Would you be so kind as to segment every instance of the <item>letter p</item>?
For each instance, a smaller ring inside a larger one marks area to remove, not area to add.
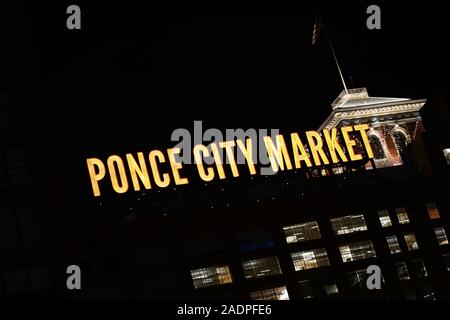
[[[105,176],[106,171],[103,163],[100,159],[94,158],[88,158],[90,159],[86,159],[87,164],[90,178],[94,196],[100,196],[100,192],[99,185],[98,181],[102,180]],[[97,168],[98,170],[95,169]]]

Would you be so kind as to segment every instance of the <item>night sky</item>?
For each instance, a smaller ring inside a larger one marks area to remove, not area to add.
[[[50,6],[35,3],[25,11],[31,16],[33,40],[44,100],[51,110],[55,145],[65,164],[67,180],[73,181],[74,193],[79,192],[79,187],[90,190],[84,158],[171,147],[170,134],[174,128],[193,128],[193,120],[203,120],[204,128],[279,128],[288,131],[300,131],[317,128],[330,112],[332,101],[343,89],[323,32],[316,47],[311,46],[312,29],[319,7],[287,9],[291,16],[195,16],[186,11],[179,15],[158,9],[131,5],[79,3],[82,11],[82,31],[67,31],[65,10],[69,2]],[[349,87],[360,87],[367,87],[371,96],[425,98],[448,87],[448,20],[442,7],[409,2],[396,6],[381,3],[382,30],[367,30],[367,4],[320,5],[320,10],[328,29]]]

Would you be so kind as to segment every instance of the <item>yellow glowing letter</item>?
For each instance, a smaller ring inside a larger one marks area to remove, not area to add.
[[[157,150],[154,150],[149,153],[149,159],[152,171],[153,176],[156,184],[160,187],[163,188],[167,187],[170,183],[170,179],[169,174],[165,173],[163,175],[163,179],[161,179],[161,178],[158,167],[158,163],[156,159],[157,158],[160,163],[164,163],[165,159],[164,155],[161,151]]]
[[[114,190],[118,193],[123,193],[127,191],[128,189],[128,182],[123,161],[120,157],[116,155],[113,155],[108,158],[107,163],[112,185]],[[117,178],[116,169],[113,163],[117,163],[118,171],[120,179],[120,184]]]
[[[98,181],[102,180],[105,176],[106,171],[103,163],[100,159],[94,158],[88,158],[90,159],[86,159],[87,164],[90,178],[94,196],[99,196],[101,195],[99,187]],[[98,174],[96,171],[94,166],[98,167]]]
[[[347,162],[348,160],[338,141],[337,140],[337,129],[332,127],[331,132],[331,136],[329,130],[325,129],[323,131],[330,155],[334,164],[339,162],[338,156],[337,158],[336,152],[338,153],[343,162]]]
[[[341,130],[343,136],[345,141],[350,159],[353,161],[361,160],[362,158],[363,157],[359,154],[355,154],[353,148],[356,144],[356,141],[352,140],[349,135],[348,132],[353,131],[353,128],[349,126],[350,127],[342,127]]]
[[[239,174],[234,155],[233,148],[236,145],[234,141],[224,141],[226,142],[221,142],[219,143],[220,147],[225,149],[226,151],[227,157],[229,161],[233,176],[234,177],[239,177]]]
[[[151,187],[150,181],[143,153],[139,151],[138,155],[139,165],[137,163],[132,154],[126,154],[129,169],[132,180],[133,186],[135,191],[139,191],[140,189],[139,179],[142,182],[146,189],[150,189]]]
[[[203,163],[203,159],[201,154],[202,152],[204,156],[209,156],[209,152],[206,146],[199,144],[200,145],[195,145],[193,151],[195,162],[196,163],[198,172],[201,179],[207,182],[213,180],[214,176],[214,172],[213,168],[207,168],[206,172]]]
[[[249,170],[252,175],[256,174],[256,171],[252,156],[252,142],[251,138],[247,138],[246,141],[246,147],[243,142],[244,141],[238,140],[236,141],[237,145],[246,159],[249,169]]]
[[[292,166],[283,136],[278,134],[276,137],[276,147],[273,142],[270,136],[263,137],[265,143],[266,149],[268,153],[272,168],[273,172],[277,172],[279,167],[282,170],[284,170],[284,162],[286,162],[286,168],[291,171]]]
[[[181,152],[180,148],[172,148],[167,150],[169,160],[174,178],[175,184],[178,185],[188,184],[188,180],[189,179],[180,177],[180,175],[179,171],[182,167],[182,163],[178,162],[175,156]]]
[[[307,131],[306,134],[309,146],[309,148],[314,160],[314,162],[317,166],[321,164],[320,158],[321,158],[324,165],[330,164],[322,148],[323,146],[323,142],[321,137],[320,134],[315,131]]]
[[[295,167],[297,168],[301,168],[301,161],[303,161],[306,163],[307,167],[311,167],[312,165],[311,161],[298,134],[296,133],[291,133],[291,138],[294,157]]]
[[[213,143],[213,144],[209,145],[211,146],[211,152],[214,158],[214,159],[219,176],[220,179],[224,179],[225,177],[225,173],[223,167],[222,161],[220,155],[217,145]]]

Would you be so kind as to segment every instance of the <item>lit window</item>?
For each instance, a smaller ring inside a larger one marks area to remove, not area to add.
[[[366,223],[363,215],[351,215],[332,219],[330,219],[334,232],[337,235],[347,234],[360,231],[366,231],[367,229]]]
[[[314,297],[313,290],[313,289],[309,280],[301,280],[303,281],[299,281],[300,292],[301,292],[303,300],[304,299],[310,299]]]
[[[310,222],[305,223],[292,225],[284,227],[283,228],[287,243],[293,243],[322,238],[321,237],[321,233],[317,221]]]
[[[411,251],[419,249],[419,246],[416,238],[414,234],[412,233],[410,234],[405,234],[404,237],[408,250]]]
[[[384,228],[392,226],[392,222],[390,217],[389,214],[388,210],[384,209],[386,210],[382,210],[378,211],[379,219],[382,226]]]
[[[326,295],[334,295],[339,293],[339,291],[337,286],[334,282],[334,284],[327,285],[326,284],[324,288],[325,290]]]
[[[448,244],[448,239],[446,235],[446,233],[443,227],[439,227],[434,229],[435,231],[436,237],[439,244],[440,245],[444,245]]]
[[[441,218],[440,217],[439,211],[435,203],[434,202],[432,203],[427,203],[426,206],[428,212],[429,218],[432,220],[437,219]]]
[[[226,266],[217,266],[192,270],[191,271],[191,276],[193,280],[194,286],[197,290],[199,288],[220,285],[230,283],[232,282],[232,278],[229,267],[225,265]]]
[[[447,165],[450,165],[450,148],[445,148],[447,149],[443,149],[444,156],[446,160]]]
[[[343,262],[349,262],[357,260],[368,259],[366,258],[376,257],[376,253],[374,249],[371,241],[362,241],[360,242],[351,243],[347,245],[343,245],[339,247],[341,255]]]
[[[289,300],[289,296],[287,290],[288,289],[284,286],[280,287],[279,287],[262,290],[256,291],[251,292],[250,295],[252,300]]]
[[[410,223],[410,221],[407,213],[405,208],[403,207],[399,208],[394,209],[396,210],[397,217],[400,224],[406,224]]]
[[[366,270],[357,270],[359,271],[354,271],[349,273],[349,277],[350,285],[351,287],[355,287],[366,288],[366,280],[368,276]]]
[[[401,263],[396,263],[395,265],[397,272],[397,273],[399,280],[409,280],[410,278],[410,277],[406,264],[403,262],[399,262]]]
[[[449,271],[450,273],[450,254],[444,254],[443,257],[444,263],[447,269],[447,271]]]
[[[412,260],[412,264],[415,276],[419,278],[428,276],[427,275],[427,271],[426,268],[422,259]]]
[[[391,254],[400,253],[401,251],[401,249],[398,240],[397,236],[393,235],[395,236],[390,236],[386,237],[386,238],[390,251]]]
[[[317,249],[299,252],[291,253],[292,258],[295,270],[296,271],[315,268],[326,266],[330,265],[327,254],[326,250],[323,248],[319,248],[321,249]]]
[[[278,258],[274,256],[275,257],[269,257],[251,260],[245,261],[242,263],[246,279],[251,279],[258,278],[275,275],[278,275],[282,273],[279,263]]]

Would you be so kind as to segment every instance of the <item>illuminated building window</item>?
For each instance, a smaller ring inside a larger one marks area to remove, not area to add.
[[[374,249],[371,240],[367,241],[363,241],[359,242],[351,243],[347,245],[343,245],[339,247],[341,255],[343,262],[348,262],[365,259],[369,258],[376,257],[376,253]]]
[[[367,229],[366,223],[363,215],[351,215],[347,216],[337,218],[330,219],[334,232],[337,235],[347,234],[360,231],[366,231]]]
[[[400,253],[401,251],[401,249],[398,240],[397,236],[393,235],[395,236],[390,236],[386,237],[386,240],[388,244],[390,251],[391,254]]]
[[[450,165],[450,148],[445,148],[447,149],[443,149],[444,156],[446,160],[447,165]]]
[[[445,245],[449,243],[447,238],[446,233],[443,227],[439,227],[434,229],[438,243],[440,244],[438,245]]]
[[[406,140],[405,134],[399,131],[396,131],[393,135],[394,140],[398,150],[400,151],[398,152],[403,152],[406,148],[407,142],[407,138]]]
[[[379,139],[376,135],[372,134],[369,136],[370,145],[374,155],[375,160],[376,159],[383,159],[385,158],[385,154],[381,143]]]
[[[193,270],[191,270],[191,275],[194,285],[195,289],[225,284],[232,282],[232,278],[230,270],[228,266],[224,265],[222,266],[216,266],[204,268]]]
[[[251,292],[250,295],[252,300],[264,300],[268,301],[273,300],[289,300],[289,297],[287,289],[285,286],[281,286],[283,287],[279,287],[262,290],[256,291]]]
[[[366,270],[357,270],[359,271],[354,271],[349,273],[349,277],[350,285],[351,287],[355,287],[366,288],[366,280],[368,276]]]
[[[325,285],[325,287],[324,287],[326,295],[332,295],[339,294],[339,291],[337,286],[334,282],[334,284]]]
[[[399,280],[409,280],[410,278],[410,277],[406,264],[403,262],[398,262],[400,263],[396,263],[395,265],[397,272],[397,273]]]
[[[313,290],[313,289],[309,280],[301,280],[303,281],[299,281],[299,286],[301,294],[303,299],[310,299],[314,297]]]
[[[419,278],[425,277],[427,276],[427,272],[426,268],[422,259],[415,259],[417,260],[412,260],[412,265],[414,272],[415,276]]]
[[[434,202],[432,203],[427,203],[426,206],[427,210],[430,220],[439,219],[440,217],[439,211],[435,203]]]
[[[450,254],[444,254],[443,257],[444,263],[447,269],[447,271],[449,271],[450,273]]]
[[[274,275],[278,275],[282,273],[277,256],[276,258],[274,255],[273,257],[269,257],[251,260],[245,261],[242,263],[246,279],[252,279],[270,276]]]
[[[247,252],[256,250],[260,249],[273,247],[273,241],[270,232],[266,230],[254,230],[243,233],[239,234],[238,238],[239,244],[239,250],[242,252]]]
[[[405,208],[403,207],[399,208],[394,209],[396,210],[397,217],[400,224],[406,224],[410,223],[409,217],[407,213]]]
[[[412,233],[408,234],[405,234],[404,237],[408,250],[411,251],[419,249],[419,246],[416,238],[414,234]]]
[[[317,249],[299,252],[291,253],[292,260],[294,265],[295,271],[316,268],[330,265],[327,254],[326,250],[322,248]]]
[[[317,221],[313,221],[307,222],[301,224],[297,224],[284,227],[283,228],[287,243],[293,243],[322,238],[321,237],[321,233]]]
[[[384,228],[392,226],[392,222],[389,213],[389,211],[385,209],[386,210],[382,210],[378,211],[379,219],[382,226]]]

